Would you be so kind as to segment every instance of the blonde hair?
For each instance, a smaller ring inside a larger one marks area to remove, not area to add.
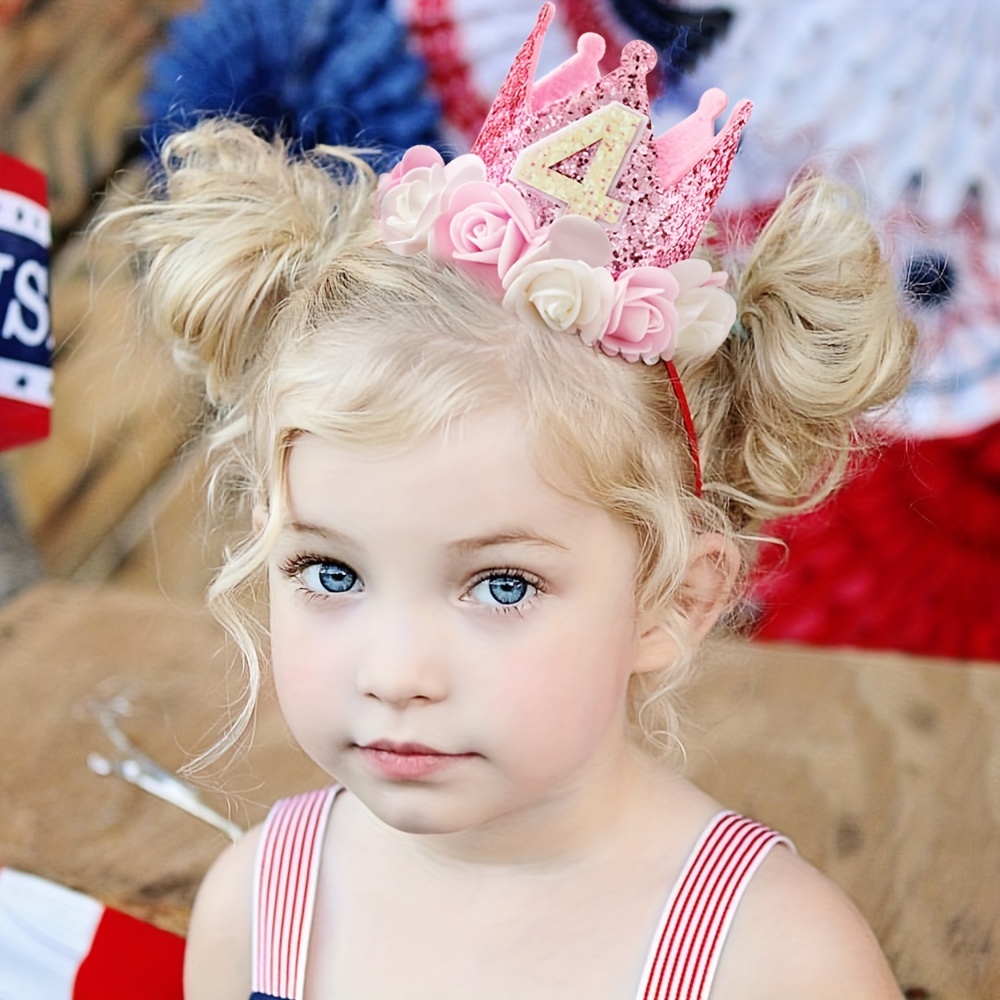
[[[297,157],[238,123],[215,119],[174,137],[164,146],[160,179],[151,196],[104,220],[124,238],[138,264],[146,325],[171,339],[180,364],[201,373],[214,418],[215,486],[226,485],[265,516],[228,558],[209,591],[210,604],[239,644],[247,662],[249,696],[218,751],[235,742],[251,720],[260,683],[264,629],[248,608],[261,593],[265,561],[283,520],[285,464],[292,441],[301,431],[359,444],[406,444],[476,410],[495,405],[517,408],[542,471],[557,487],[590,499],[635,528],[642,548],[636,601],[658,612],[683,649],[683,586],[692,537],[699,531],[718,531],[747,543],[766,517],[807,508],[835,489],[856,440],[856,419],[867,409],[889,402],[904,386],[914,331],[898,313],[894,285],[875,236],[849,193],[815,178],[793,188],[738,269],[736,293],[744,337],[730,337],[711,359],[680,371],[697,431],[705,482],[701,498],[692,494],[692,468],[675,397],[662,368],[608,359],[572,336],[545,334],[521,324],[467,278],[423,256],[398,257],[380,243],[373,221],[374,174],[347,149],[322,149]],[[675,725],[673,693],[686,683],[691,651],[661,673],[633,678],[629,716],[635,731],[650,749],[667,746]]]

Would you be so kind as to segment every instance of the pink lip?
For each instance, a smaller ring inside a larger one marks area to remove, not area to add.
[[[434,748],[416,743],[395,743],[391,741],[376,741],[369,744],[363,745],[362,749],[380,750],[401,755],[439,755],[450,756]]]
[[[475,756],[469,753],[457,754],[448,754],[420,744],[412,743],[395,743],[388,741],[378,741],[370,744],[356,746],[362,759],[373,769],[387,779],[401,781],[410,781],[425,778],[461,760]]]

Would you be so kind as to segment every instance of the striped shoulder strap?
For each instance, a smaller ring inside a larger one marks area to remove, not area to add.
[[[732,812],[722,812],[711,821],[690,855],[665,907],[655,935],[636,1000],[707,1000],[726,938],[742,895],[761,862],[777,843],[792,846],[786,838],[755,822]]]
[[[336,786],[278,801],[268,815],[257,853],[254,892],[252,953],[252,986],[255,997],[300,1000],[304,990],[306,960],[318,879],[322,842],[332,804],[340,788]]]

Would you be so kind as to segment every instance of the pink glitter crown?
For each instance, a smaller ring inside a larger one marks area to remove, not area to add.
[[[645,79],[657,60],[654,50],[642,41],[625,45],[618,69],[602,77],[598,65],[606,46],[594,33],[581,36],[576,54],[543,79],[533,83],[539,50],[555,8],[547,2],[514,62],[471,153],[445,164],[439,152],[427,146],[411,147],[392,171],[379,177],[375,216],[386,248],[403,257],[422,253],[469,275],[526,324],[545,331],[577,333],[585,344],[630,362],[664,363],[679,406],[693,461],[695,494],[702,490],[696,430],[674,360],[694,365],[710,357],[725,341],[737,316],[736,302],[724,288],[728,275],[691,256],[727,179],[751,105],[741,101],[718,137],[713,124],[728,102],[722,90],[706,91],[696,112],[659,138],[653,137]]]
[[[658,59],[652,46],[637,40],[624,47],[619,68],[602,77],[598,65],[605,51],[605,40],[596,34],[581,35],[577,53],[541,80],[532,83],[542,42],[555,10],[551,3],[544,4],[534,28],[520,50],[472,149],[486,164],[487,176],[494,185],[511,182],[524,194],[537,226],[547,225],[562,213],[586,216],[603,223],[612,244],[611,274],[639,266],[665,267],[690,257],[726,183],[743,129],[753,108],[749,100],[738,103],[721,133],[715,134],[714,122],[729,103],[720,89],[706,91],[696,112],[656,139],[651,129],[646,77]]]

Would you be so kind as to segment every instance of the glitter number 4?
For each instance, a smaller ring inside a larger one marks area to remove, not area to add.
[[[579,120],[541,139],[524,149],[515,163],[511,176],[526,185],[565,204],[569,213],[581,215],[614,227],[621,219],[626,206],[609,193],[635,143],[641,128],[648,123],[648,117],[616,101],[598,109]],[[559,171],[556,167],[571,157],[597,146],[582,177],[577,179]]]

